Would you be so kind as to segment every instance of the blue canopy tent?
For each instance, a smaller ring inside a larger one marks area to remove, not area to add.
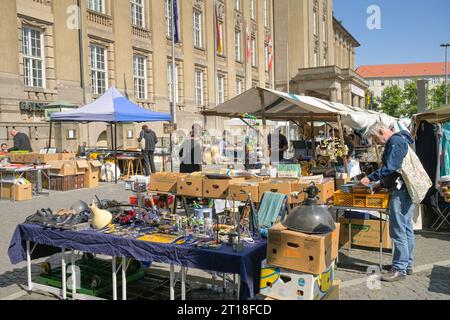
[[[119,92],[115,87],[112,87],[103,94],[103,95],[93,102],[83,107],[70,111],[57,113],[53,113],[50,118],[50,122],[49,149],[51,145],[52,126],[53,122],[105,122],[111,124],[111,136],[115,136],[113,146],[115,153],[115,163],[117,169],[117,123],[150,122],[169,122],[173,119],[170,114],[155,112],[145,109],[130,101]],[[116,172],[116,184],[117,182],[117,170]]]

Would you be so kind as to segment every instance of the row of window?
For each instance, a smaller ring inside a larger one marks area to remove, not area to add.
[[[43,33],[41,30],[29,27],[22,27],[22,45],[24,72],[24,86],[45,88],[45,63]],[[90,47],[90,70],[92,90],[93,94],[101,94],[105,92],[108,87],[108,68],[107,49],[102,46],[92,44]],[[133,55],[134,86],[136,99],[147,99],[147,57],[139,55]],[[203,86],[199,86],[203,81],[203,71],[196,70],[196,100],[198,105],[203,105]],[[217,82],[219,96],[218,103],[225,102],[224,78],[219,75]],[[172,63],[168,67],[169,91],[170,99],[172,102]],[[256,49],[255,38],[252,41],[252,65],[256,65]],[[238,79],[236,85],[238,94],[242,93],[244,89],[243,81]],[[269,50],[266,48],[266,70],[268,70]],[[238,40],[235,48],[242,55],[242,49]],[[178,88],[174,91],[178,92]],[[177,76],[177,69],[175,73]]]
[[[407,81],[411,81],[411,79],[390,79],[388,80],[367,80],[368,85],[371,86],[384,86],[401,85],[405,85]],[[428,78],[423,78],[429,81],[429,83],[434,84],[439,84],[443,82],[445,78],[441,77],[432,77]]]
[[[103,47],[95,45],[90,45],[90,57],[92,93],[97,94],[103,94],[106,90],[108,86],[107,79],[108,79],[107,56],[107,50]],[[133,55],[133,68],[135,97],[138,99],[148,99],[147,80],[147,57],[140,55]],[[180,67],[177,63],[173,73],[173,65],[170,61],[167,66],[168,92],[170,102],[173,102],[173,94],[175,91],[175,101],[179,102],[179,71]],[[195,99],[198,106],[204,106],[204,87],[205,69],[195,68]],[[219,74],[217,77],[217,103],[221,103],[225,102],[225,75]],[[237,89],[237,94],[242,93],[243,83],[239,78],[236,83]]]
[[[131,0],[131,10],[132,24],[138,26],[145,27],[145,4],[144,0]],[[106,14],[106,7],[105,0],[87,0],[88,9],[94,11],[104,14]],[[170,36],[171,35],[171,31],[172,7],[172,0],[165,0],[165,11],[166,17],[167,35]],[[269,28],[270,22],[270,5],[269,0],[263,0],[263,6],[264,26]],[[251,19],[256,21],[257,15],[257,0],[250,0],[250,15]],[[242,0],[234,0],[235,10],[241,12],[242,10]]]

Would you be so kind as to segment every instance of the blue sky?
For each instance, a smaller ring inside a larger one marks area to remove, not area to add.
[[[444,49],[439,46],[442,42],[450,42],[450,0],[333,0],[334,6],[334,14],[362,45],[356,52],[356,66],[371,64],[411,63],[418,62],[437,62],[444,61]],[[367,9],[372,5],[376,5],[380,8],[381,18],[381,29],[369,30],[367,23],[369,16]]]

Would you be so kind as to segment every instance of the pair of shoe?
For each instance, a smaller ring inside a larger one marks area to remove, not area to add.
[[[412,268],[408,268],[406,274],[406,275],[411,276],[409,275],[414,275],[414,272]],[[385,265],[385,270],[389,272],[390,271],[392,271],[392,265],[387,265],[386,267]]]
[[[381,281],[386,282],[393,282],[406,280],[407,275],[409,276],[414,274],[413,269],[407,269],[407,270],[406,274],[395,270],[392,270],[392,267],[391,267],[389,272],[386,273],[381,276]]]
[[[36,213],[28,217],[25,221],[25,223],[34,224],[40,224],[44,225],[50,222],[52,218],[53,213],[52,213],[51,209],[41,209],[36,211]]]

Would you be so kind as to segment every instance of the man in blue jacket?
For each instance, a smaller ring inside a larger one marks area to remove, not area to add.
[[[368,186],[372,181],[378,183],[380,187],[388,188],[390,191],[390,203],[389,207],[390,219],[390,235],[393,241],[394,247],[394,253],[391,271],[386,274],[382,275],[381,280],[388,282],[400,281],[406,279],[406,275],[412,275],[414,260],[413,254],[415,243],[415,239],[412,221],[415,207],[408,192],[407,188],[401,176],[398,172],[401,169],[403,161],[413,140],[411,136],[406,130],[395,134],[392,130],[382,124],[375,124],[367,130],[366,136],[370,141],[370,138],[379,145],[385,145],[385,150],[383,156],[383,166],[361,181],[364,185]]]

